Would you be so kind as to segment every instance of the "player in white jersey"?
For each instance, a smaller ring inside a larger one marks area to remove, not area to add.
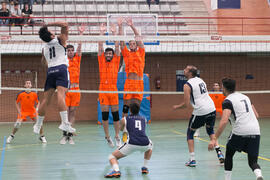
[[[248,162],[250,167],[255,174],[257,180],[263,180],[263,178],[260,167],[257,163],[259,151],[260,137],[260,129],[259,124],[257,119],[258,115],[255,108],[251,103],[250,99],[245,95],[235,92],[236,83],[235,80],[225,78],[222,80],[223,88],[223,92],[226,97],[222,105],[223,111],[222,117],[215,137],[217,138],[212,139],[208,146],[209,150],[212,150],[215,143],[222,133],[230,119],[232,126],[232,132],[230,136],[226,146],[225,166],[225,180],[231,180],[232,171],[233,163],[233,157],[236,151],[245,151],[248,155]]]
[[[187,140],[190,156],[190,160],[184,165],[191,167],[195,167],[196,165],[195,155],[194,148],[194,134],[197,129],[205,125],[206,125],[206,131],[209,136],[211,140],[215,138],[214,129],[215,122],[216,116],[216,110],[213,102],[208,93],[206,84],[201,78],[197,77],[197,68],[192,65],[188,65],[184,70],[184,75],[188,80],[184,87],[184,102],[178,105],[174,105],[173,108],[176,109],[189,107],[191,103],[193,109],[192,116],[191,116],[187,130]],[[216,142],[215,147],[220,164],[224,164],[224,157],[217,142]]]
[[[71,127],[70,122],[69,124],[68,118],[67,107],[65,103],[65,95],[67,91],[69,84],[68,61],[66,50],[66,42],[68,38],[68,24],[65,22],[55,22],[53,23],[49,23],[40,28],[39,32],[39,36],[43,41],[47,43],[42,50],[42,61],[48,66],[47,77],[44,90],[44,97],[42,100],[38,110],[38,117],[36,122],[33,128],[35,133],[39,133],[44,120],[47,107],[51,100],[51,98],[57,88],[57,98],[58,108],[60,115],[62,123],[59,127],[61,130],[66,131],[71,133],[75,132],[75,129]],[[61,27],[61,33],[59,37],[55,36],[49,29],[48,31],[48,26],[56,26]]]

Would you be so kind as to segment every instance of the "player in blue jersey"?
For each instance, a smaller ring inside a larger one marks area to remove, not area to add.
[[[148,162],[151,158],[153,145],[151,141],[146,135],[145,130],[146,126],[146,122],[147,122],[145,117],[139,115],[140,106],[136,103],[132,103],[131,105],[130,103],[130,110],[131,114],[129,116],[122,118],[120,124],[120,128],[122,131],[125,130],[128,132],[128,138],[126,143],[125,143],[119,148],[109,155],[109,160],[113,170],[104,177],[107,178],[111,178],[115,177],[117,178],[121,176],[121,171],[120,173],[118,162],[117,160],[130,154],[136,151],[139,151],[144,152],[144,164],[141,170],[142,170],[142,174],[147,174],[149,171],[147,167]]]

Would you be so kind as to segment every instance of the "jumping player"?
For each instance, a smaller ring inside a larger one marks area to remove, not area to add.
[[[126,129],[128,133],[128,139],[126,143],[125,143],[119,148],[109,155],[109,160],[111,165],[113,169],[113,171],[104,176],[107,178],[119,177],[122,175],[121,174],[117,160],[137,151],[144,152],[144,164],[142,168],[141,169],[142,174],[148,174],[149,172],[147,164],[151,157],[152,153],[153,145],[151,141],[146,135],[145,131],[146,125],[147,122],[145,118],[139,115],[140,106],[136,103],[132,103],[131,105],[130,103],[130,110],[131,114],[126,117],[121,118],[121,130],[122,130]]]
[[[67,107],[65,103],[65,95],[67,91],[69,84],[68,61],[66,50],[66,42],[68,38],[68,24],[65,22],[53,22],[47,24],[40,28],[39,35],[42,40],[47,43],[42,50],[42,61],[46,63],[48,67],[47,76],[44,91],[44,97],[41,102],[38,112],[38,116],[37,121],[33,128],[35,133],[40,133],[40,129],[42,125],[44,120],[47,107],[49,105],[51,98],[57,88],[57,100],[58,108],[61,119],[61,124],[59,127],[62,131],[66,131],[72,133],[76,131],[71,125],[68,120],[68,116]],[[56,26],[61,27],[61,33],[59,37],[55,36],[49,29],[48,31],[48,26]]]
[[[98,47],[98,58],[99,66],[100,80],[99,91],[117,91],[117,82],[118,72],[120,61],[120,57],[119,42],[115,41],[115,51],[111,48],[106,48],[104,53],[103,42],[99,42]],[[120,129],[119,120],[119,102],[117,93],[99,93],[99,99],[101,107],[102,115],[102,121],[105,134],[105,138],[107,142],[110,147],[114,147],[114,144],[109,134],[108,124],[109,114],[109,109],[111,108],[113,119],[115,134],[116,145],[118,148],[121,144],[121,140],[119,136],[119,127]],[[106,28],[104,24],[101,24],[100,29],[100,35],[104,35]],[[116,29],[115,25],[111,25],[111,30],[114,36],[116,33]]]
[[[21,123],[26,121],[28,117],[34,121],[36,121],[37,114],[36,109],[38,109],[39,105],[38,97],[37,93],[31,91],[31,89],[32,85],[30,80],[26,80],[25,83],[24,88],[25,86],[26,90],[22,91],[17,95],[16,102],[16,108],[18,112],[18,115],[17,120],[14,125],[14,127],[12,131],[12,134],[7,138],[6,142],[9,143],[14,139],[15,135],[15,134],[21,126]],[[39,140],[43,143],[45,143],[47,142],[45,137],[43,134],[43,128],[41,127]]]
[[[82,52],[81,51],[82,42],[80,42],[79,41],[77,49],[75,54],[74,45],[67,45],[67,54],[69,62],[69,66],[68,69],[70,77],[70,85],[69,90],[79,90],[80,69]],[[74,125],[75,121],[75,116],[77,108],[80,104],[81,94],[78,92],[67,92],[65,101],[68,108],[68,118],[71,125]],[[66,132],[68,131],[63,131],[63,136],[61,140],[60,139],[60,144],[66,144],[67,141],[71,144],[75,144],[75,143],[72,137],[74,135],[71,133]],[[82,26],[78,28],[80,35],[82,35],[86,27]]]
[[[236,84],[235,80],[227,78],[222,79],[223,88],[223,92],[226,97],[222,105],[223,110],[223,114],[217,132],[216,130],[215,138],[213,138],[209,144],[208,149],[212,150],[217,142],[217,140],[220,136],[225,128],[230,119],[232,126],[232,132],[228,140],[226,147],[225,166],[225,180],[231,180],[232,171],[233,165],[233,157],[236,151],[245,151],[248,155],[248,163],[250,167],[256,176],[256,180],[263,180],[261,169],[257,162],[258,161],[260,138],[260,129],[259,124],[257,119],[258,115],[255,108],[251,103],[250,99],[245,95],[235,92]]]

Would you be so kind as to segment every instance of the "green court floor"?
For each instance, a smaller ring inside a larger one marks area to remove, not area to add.
[[[45,123],[46,138],[48,142],[46,146],[39,142],[38,137],[32,133],[32,123],[23,124],[12,143],[3,148],[4,136],[8,136],[12,130],[13,124],[0,124],[0,131],[1,152],[0,171],[0,175],[3,180],[85,180],[105,179],[103,177],[110,169],[108,161],[108,156],[114,149],[108,147],[104,139],[103,129],[101,126],[91,123],[77,123],[76,126],[78,132],[78,136],[74,138],[76,144],[72,145],[68,144],[64,145],[60,145],[61,131],[57,128],[60,123]],[[224,174],[223,166],[219,165],[215,152],[208,152],[207,148],[208,144],[208,140],[204,128],[201,131],[201,136],[195,140],[195,147],[196,159],[198,164],[196,168],[185,167],[184,163],[188,160],[188,153],[185,134],[188,121],[163,121],[153,122],[147,127],[148,134],[154,144],[152,159],[149,163],[150,174],[142,176],[140,170],[143,163],[143,153],[135,153],[127,157],[120,160],[120,169],[122,173],[121,179],[140,180],[224,180]],[[270,180],[270,119],[260,119],[262,138],[261,136],[260,156],[259,163],[262,169],[265,180]],[[248,166],[246,154],[237,153],[234,158],[233,180],[255,180],[255,176]],[[220,140],[220,144],[224,146],[231,129],[229,125]],[[110,128],[112,137],[114,132],[112,125]],[[222,148],[223,153],[226,150]]]

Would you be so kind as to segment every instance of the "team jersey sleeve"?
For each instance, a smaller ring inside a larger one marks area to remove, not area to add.
[[[16,98],[16,103],[19,103],[21,100],[21,93],[19,93]]]
[[[227,99],[225,99],[222,104],[222,108],[223,110],[227,109],[231,109],[229,110],[233,111],[233,106],[231,101]]]
[[[35,102],[38,103],[39,101],[37,93],[35,93]]]
[[[81,56],[77,55],[79,54],[77,53],[76,52],[75,57],[80,64],[81,61]]]
[[[145,54],[145,48],[138,47],[138,50],[143,57]]]

